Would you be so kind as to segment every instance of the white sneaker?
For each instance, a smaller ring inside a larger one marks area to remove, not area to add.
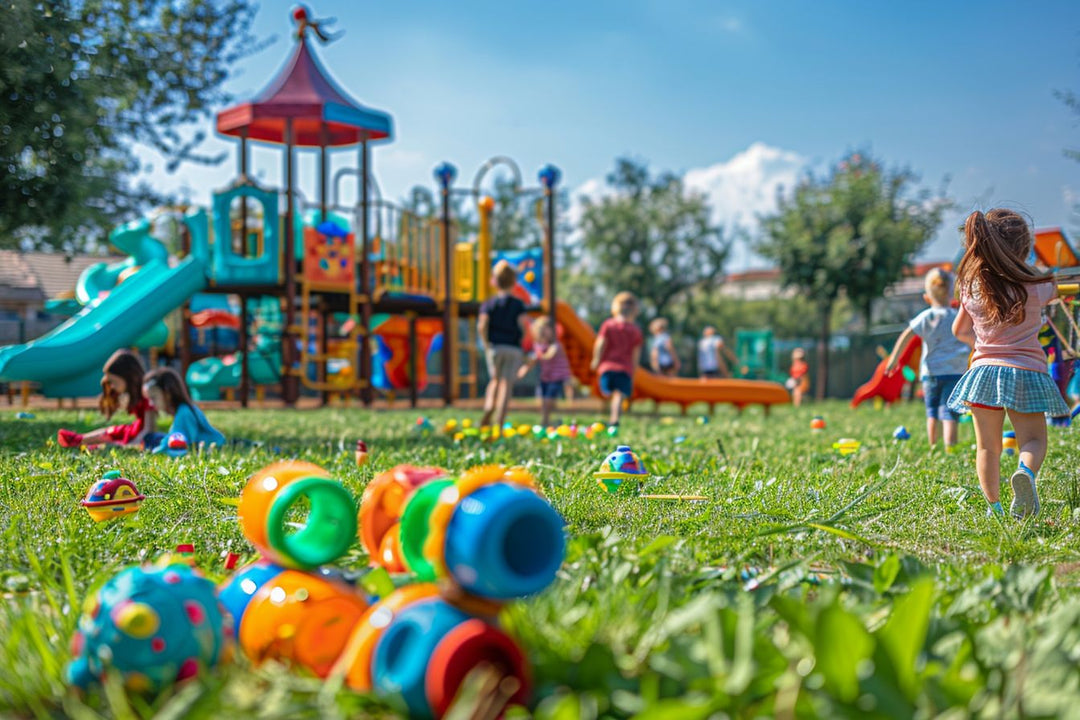
[[[1010,509],[1011,514],[1015,517],[1024,518],[1030,515],[1037,514],[1040,510],[1040,505],[1034,478],[1028,473],[1021,469],[1017,469],[1011,477],[1010,482],[1013,492],[1013,498]]]

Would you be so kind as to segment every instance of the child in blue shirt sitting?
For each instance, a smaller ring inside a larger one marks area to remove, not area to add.
[[[202,412],[191,399],[181,376],[173,368],[163,367],[149,372],[144,379],[143,391],[158,410],[173,417],[173,422],[168,434],[158,433],[148,433],[144,446],[156,454],[170,450],[169,439],[179,433],[189,448],[207,447],[211,445],[223,445],[225,441],[224,435],[213,427]]]

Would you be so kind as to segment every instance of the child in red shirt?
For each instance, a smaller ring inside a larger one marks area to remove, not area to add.
[[[603,396],[611,398],[609,421],[611,427],[618,427],[624,403],[633,395],[633,374],[639,363],[640,352],[643,344],[643,334],[634,321],[638,311],[637,300],[631,292],[619,292],[612,302],[612,316],[602,324],[594,346],[591,369],[599,374],[599,387]]]
[[[58,431],[58,444],[62,447],[75,447],[105,444],[128,445],[141,442],[146,433],[154,428],[156,423],[156,410],[142,393],[144,370],[138,357],[132,351],[121,349],[112,355],[103,367],[102,392],[98,406],[108,420],[122,405],[127,412],[135,417],[134,422],[102,428],[83,434],[64,429]]]

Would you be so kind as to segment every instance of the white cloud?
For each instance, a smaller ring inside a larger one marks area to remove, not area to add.
[[[775,210],[777,192],[783,188],[792,188],[808,163],[807,159],[796,152],[768,145],[762,142],[756,142],[729,159],[707,166],[688,170],[684,176],[686,189],[705,194],[713,210],[713,221],[722,225],[729,234],[738,226],[752,235],[758,227],[757,215]],[[572,200],[568,218],[576,231],[582,210],[580,200],[582,196],[595,200],[611,194],[604,181],[594,178],[583,183],[572,192]],[[728,269],[734,271],[765,264],[752,254],[744,240],[735,243]]]
[[[738,153],[729,160],[687,171],[683,179],[687,189],[705,194],[713,208],[714,220],[729,227],[736,225],[746,228],[755,228],[758,214],[770,212],[776,207],[777,190],[793,187],[808,162],[801,155],[756,141],[745,150]]]

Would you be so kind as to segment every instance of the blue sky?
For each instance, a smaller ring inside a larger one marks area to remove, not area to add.
[[[751,223],[754,213],[769,209],[777,184],[788,185],[805,167],[821,167],[853,149],[869,148],[889,164],[910,166],[933,188],[950,178],[948,190],[958,206],[924,256],[952,257],[960,216],[974,208],[1005,204],[1027,211],[1038,225],[1080,226],[1071,206],[1080,199],[1080,164],[1062,156],[1065,147],[1080,147],[1080,125],[1053,93],[1060,88],[1080,91],[1080,2],[790,2],[658,0],[447,3],[429,0],[403,2],[311,2],[315,17],[336,16],[343,38],[317,50],[325,66],[358,101],[393,114],[397,139],[374,152],[374,169],[387,196],[400,197],[415,183],[431,185],[431,169],[443,159],[457,164],[467,185],[481,162],[498,153],[515,157],[531,182],[544,162],[556,163],[574,194],[597,193],[616,156],[629,155],[648,161],[654,169],[687,172],[688,185],[711,195],[719,221]],[[253,29],[261,37],[277,36],[275,44],[240,65],[228,88],[241,99],[260,91],[289,54],[292,2],[263,1]],[[234,158],[218,168],[185,167],[170,176],[150,154],[153,181],[166,188],[186,188],[193,201],[208,202],[210,189],[226,185],[234,171]],[[254,154],[254,170],[269,184],[280,180],[280,153],[261,149]],[[299,161],[307,196],[315,195],[313,158]],[[732,270],[750,261],[742,250],[732,262]],[[338,164],[355,164],[354,152],[337,157]],[[231,142],[215,141],[210,147],[233,148]]]

